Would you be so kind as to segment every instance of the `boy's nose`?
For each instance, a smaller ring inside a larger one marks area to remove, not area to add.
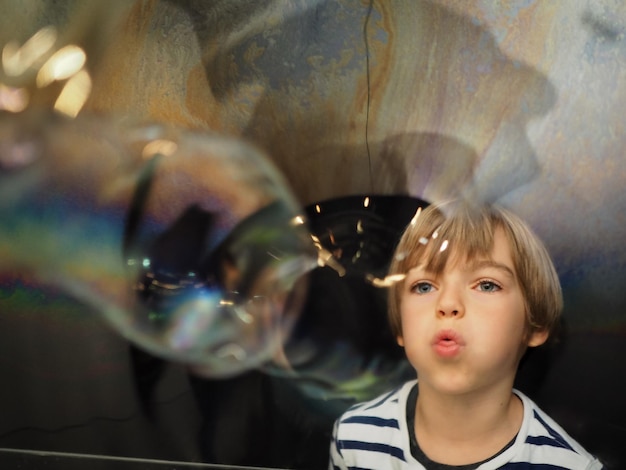
[[[438,308],[438,315],[444,317],[455,317],[463,315],[461,309],[444,309],[440,308],[439,310]]]
[[[462,317],[464,314],[463,302],[458,295],[450,290],[441,290],[437,305],[437,315],[441,317]]]

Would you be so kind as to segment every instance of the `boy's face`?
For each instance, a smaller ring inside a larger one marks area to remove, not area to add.
[[[491,257],[455,261],[452,255],[440,276],[427,272],[421,264],[407,273],[401,295],[400,308],[402,335],[398,337],[399,344],[403,346],[409,360],[418,373],[420,385],[432,387],[440,393],[465,394],[495,386],[512,386],[519,361],[527,346],[538,346],[547,339],[547,332],[535,332],[526,337],[526,318],[524,298],[516,275],[508,241],[502,230],[496,230]]]

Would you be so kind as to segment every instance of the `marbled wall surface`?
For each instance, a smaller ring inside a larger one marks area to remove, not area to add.
[[[111,36],[103,59],[98,63],[90,109],[242,136],[261,147],[282,171],[302,204],[353,194],[408,194],[434,201],[460,194],[504,202],[526,218],[548,243],[563,274],[579,278],[585,289],[601,296],[619,293],[626,254],[620,247],[626,231],[622,185],[626,178],[623,107],[626,100],[626,5],[618,1],[570,0],[556,3],[520,0],[505,2],[477,1],[328,1],[201,2],[176,0],[136,2],[119,31]],[[617,313],[588,306],[576,322],[611,327],[624,323]],[[625,306],[620,295],[611,302]]]

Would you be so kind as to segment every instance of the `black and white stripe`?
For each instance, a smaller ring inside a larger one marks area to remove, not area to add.
[[[329,469],[352,470],[415,469],[424,469],[423,465],[414,458],[411,453],[406,418],[407,398],[416,381],[412,381],[393,391],[371,401],[354,406],[341,416],[335,424],[331,446]],[[602,468],[602,464],[587,452],[531,400],[519,391],[515,391],[524,404],[524,417],[519,433],[513,445],[478,467],[478,470],[493,470],[497,469],[518,470],[597,470]]]

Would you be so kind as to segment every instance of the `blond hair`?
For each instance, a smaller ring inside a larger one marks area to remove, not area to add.
[[[557,325],[563,306],[561,286],[552,261],[543,243],[521,219],[506,209],[495,205],[476,207],[459,201],[430,207],[418,212],[404,232],[396,249],[389,271],[390,275],[403,274],[412,268],[423,263],[428,271],[439,274],[444,270],[450,257],[454,257],[453,262],[461,259],[472,260],[478,257],[489,257],[493,248],[495,231],[499,228],[504,232],[511,251],[515,272],[525,301],[526,313],[526,335],[539,331],[553,332]],[[388,302],[389,321],[394,335],[401,335],[400,304],[403,282],[398,282],[390,288]]]

